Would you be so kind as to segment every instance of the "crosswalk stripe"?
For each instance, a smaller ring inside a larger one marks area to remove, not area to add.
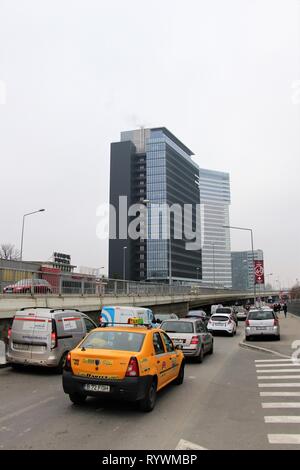
[[[283,396],[288,397],[294,397],[299,396],[300,398],[300,392],[295,391],[289,392],[275,391],[277,392],[270,391],[272,392],[260,392],[260,396],[263,397],[272,397],[270,396],[277,397]]]
[[[266,375],[268,376],[260,376],[256,377],[260,380],[263,379],[300,379],[300,375],[280,375],[270,376]]]
[[[262,408],[300,408],[300,402],[264,402],[266,403],[262,403]]]
[[[291,424],[299,424],[300,422],[300,416],[266,416],[264,417],[265,423],[272,423]]]
[[[273,362],[286,362],[293,361],[293,359],[289,359],[288,358],[284,359],[269,359],[259,360],[255,360],[255,363]]]
[[[270,444],[300,444],[300,434],[268,434],[268,439]]]
[[[260,369],[256,371],[258,373],[256,374],[263,373],[284,373],[289,372],[296,373],[300,372],[300,369],[262,369],[264,370]]]
[[[260,388],[264,388],[266,387],[271,388],[275,387],[274,388],[278,387],[289,388],[300,387],[300,383],[286,383],[282,382],[284,383],[259,383],[258,386]]]
[[[256,364],[256,368],[258,369],[265,368],[273,368],[296,367],[300,367],[300,363],[292,363],[282,364],[275,363],[277,364],[271,364],[268,363],[264,364]]]

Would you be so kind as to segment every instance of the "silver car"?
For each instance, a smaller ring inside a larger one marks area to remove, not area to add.
[[[277,316],[272,309],[268,308],[264,308],[260,309],[255,309],[249,311],[247,318],[245,322],[245,340],[251,340],[252,338],[264,335],[268,335],[274,337],[274,339],[280,340],[280,330],[279,321]]]
[[[203,321],[196,318],[183,318],[178,320],[166,320],[161,325],[161,329],[167,332],[168,335],[172,340],[175,346],[180,345],[182,346],[182,351],[186,357],[195,357],[197,362],[201,363],[205,354],[212,354],[214,345],[213,340],[213,336],[208,331]]]
[[[11,327],[8,331],[8,347],[6,357],[7,361],[13,368],[22,365],[32,365],[52,367],[62,370],[67,353],[77,345],[85,336],[88,332],[97,327],[96,325],[88,316],[77,310],[67,309],[33,308],[25,308],[18,311],[15,316]]]

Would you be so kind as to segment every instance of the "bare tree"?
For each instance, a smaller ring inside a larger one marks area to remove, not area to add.
[[[1,244],[0,247],[0,259],[11,260],[19,260],[20,258],[20,251],[17,249],[16,249],[14,245],[10,244]]]

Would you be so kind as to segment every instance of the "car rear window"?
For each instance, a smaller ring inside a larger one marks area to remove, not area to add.
[[[248,315],[248,319],[251,320],[267,320],[274,319],[274,315],[272,311],[264,311],[256,312],[250,311]]]
[[[216,309],[216,313],[225,313],[229,314],[231,313],[231,309],[229,308],[224,307],[220,307]]]
[[[141,349],[144,341],[145,335],[144,333],[139,333],[123,331],[95,331],[90,333],[80,346],[86,349],[98,349],[113,350],[128,351],[139,352]]]
[[[194,331],[193,324],[192,322],[178,321],[170,321],[166,322],[163,322],[161,326],[162,329],[168,333],[193,333]]]
[[[227,316],[213,315],[211,318],[212,321],[224,321],[224,322],[228,321],[229,318]]]

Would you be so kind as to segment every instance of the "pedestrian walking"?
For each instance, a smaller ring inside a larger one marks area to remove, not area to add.
[[[287,305],[285,302],[283,305],[283,311],[286,319],[287,315]]]

